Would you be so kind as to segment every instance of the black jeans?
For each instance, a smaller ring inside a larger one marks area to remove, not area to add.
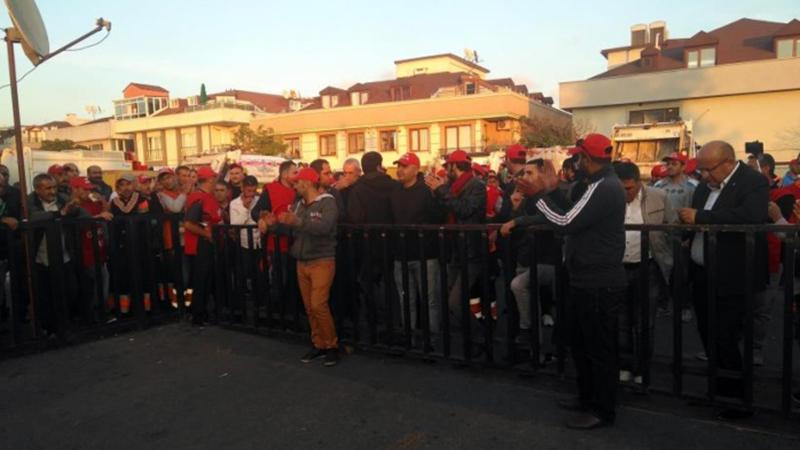
[[[214,275],[214,251],[213,244],[204,238],[198,238],[197,249],[197,254],[192,257],[191,285],[193,289],[191,309],[193,323],[199,324],[208,320],[208,299],[213,289]]]
[[[717,365],[720,369],[739,370],[743,369],[743,359],[738,345],[743,336],[743,326],[745,314],[745,297],[743,292],[741,295],[724,296],[716,295],[716,347]],[[698,330],[707,353],[709,348],[709,331],[708,327],[709,309],[707,274],[704,267],[692,263],[693,297],[698,326]],[[718,376],[717,381],[717,393],[724,396],[739,398],[743,398],[744,386],[742,379]]]
[[[576,365],[578,390],[581,403],[603,420],[613,422],[615,418],[616,394],[619,373],[618,366],[618,315],[626,294],[626,287],[585,288],[570,286],[568,301],[568,312],[567,316],[572,352]]]

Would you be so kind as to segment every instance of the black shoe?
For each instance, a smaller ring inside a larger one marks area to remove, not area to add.
[[[325,352],[325,357],[323,363],[324,366],[329,367],[335,366],[339,361],[338,349],[330,349]]]
[[[754,411],[751,409],[747,409],[729,408],[721,411],[717,416],[717,420],[726,420],[733,421],[750,418],[754,415]]]
[[[566,426],[571,429],[588,430],[611,425],[611,422],[602,419],[592,414],[585,413],[574,417],[567,422]]]
[[[305,363],[309,363],[315,359],[325,355],[325,351],[315,348],[313,348],[307,352],[302,358],[301,356],[301,362]]]
[[[560,408],[568,411],[579,412],[584,412],[588,410],[588,409],[579,399],[575,398],[573,399],[567,399],[559,400],[557,404]]]

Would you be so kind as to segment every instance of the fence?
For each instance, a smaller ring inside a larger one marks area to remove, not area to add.
[[[530,239],[524,239],[529,269],[529,306],[520,309],[510,285],[518,273],[515,253],[522,249],[509,239],[495,239],[496,226],[449,226],[345,225],[340,228],[336,276],[332,290],[331,305],[341,340],[346,344],[372,350],[569,376],[566,321],[569,300],[567,296],[568,275],[559,253],[554,260],[549,283],[556,321],[552,333],[542,328],[543,287],[537,270],[542,263],[541,245],[561,250],[560,238],[545,226],[529,228]],[[6,231],[8,280],[9,332],[1,344],[8,351],[52,341],[69,341],[71,336],[129,328],[136,329],[184,315],[191,295],[187,258],[182,255],[180,217],[143,215],[118,218],[110,222],[94,220],[63,220],[22,223],[18,231]],[[798,228],[790,226],[724,226],[638,225],[625,228],[641,232],[641,255],[651,255],[651,236],[655,233],[669,233],[675,273],[685,272],[688,260],[679,236],[694,233],[705,234],[708,299],[716,299],[719,282],[716,271],[719,237],[732,234],[742,237],[745,272],[743,342],[744,360],[741,368],[720,368],[716,345],[708,345],[708,362],[700,367],[684,355],[687,334],[679,313],[687,297],[687,284],[673,281],[669,286],[672,305],[671,344],[666,352],[651,351],[653,306],[649,300],[629,304],[630,311],[637,311],[640,320],[632,344],[633,370],[643,377],[639,389],[666,389],[676,396],[693,395],[686,387],[687,380],[713,403],[719,401],[718,376],[734,377],[743,380],[743,403],[790,412],[794,356],[793,333],[795,277],[783,278],[781,318],[771,323],[782,324],[779,366],[753,370],[755,285],[757,242],[767,233],[784,233],[783,267],[786,274],[794,274]],[[260,236],[254,226],[217,226],[214,232],[212,321],[245,331],[307,333],[307,326],[286,236]],[[708,342],[717,343],[719,314],[717,301],[708,301]],[[652,274],[641,269],[637,287],[640,299],[651,299]],[[531,340],[521,339],[520,312],[528,316]],[[126,297],[130,300],[131,309],[125,313]],[[102,257],[105,243],[108,258]]]

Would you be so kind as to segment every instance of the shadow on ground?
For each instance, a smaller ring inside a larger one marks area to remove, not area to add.
[[[130,449],[153,448],[186,449],[293,449],[308,448],[353,449],[445,449],[449,448],[540,449],[669,449],[800,448],[800,441],[786,432],[766,432],[709,421],[710,412],[679,408],[672,412],[655,412],[637,407],[643,400],[625,401],[614,428],[585,432],[568,431],[562,425],[566,415],[555,407],[555,400],[568,394],[565,384],[541,377],[534,382],[486,370],[458,370],[446,363],[430,363],[372,356],[348,356],[335,368],[325,368],[318,362],[306,365],[297,360],[307,348],[298,344],[213,328],[199,330],[176,324],[56,351],[0,362],[0,449]]]

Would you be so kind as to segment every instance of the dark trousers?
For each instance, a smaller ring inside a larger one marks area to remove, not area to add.
[[[73,312],[77,310],[78,282],[74,263],[70,261],[60,266],[56,269],[39,263],[35,264],[38,288],[35,292],[38,297],[38,309],[36,313],[42,329],[52,333],[57,332],[63,332],[68,321]],[[59,286],[59,281],[64,284]]]
[[[579,397],[582,404],[587,407],[600,418],[607,421],[613,421],[615,417],[616,393],[618,378],[618,314],[626,294],[626,287],[586,288],[570,286],[568,302],[568,318],[572,352],[576,367]]]
[[[625,264],[625,268],[628,284],[626,292],[626,301],[621,304],[619,319],[619,339],[620,367],[633,372],[638,375],[642,373],[640,363],[646,364],[653,354],[655,337],[654,332],[655,324],[656,300],[663,291],[664,282],[660,271],[654,259],[643,263]],[[643,348],[644,342],[642,305],[644,300],[648,301],[648,323],[647,346]],[[644,269],[647,270],[648,280],[646,299],[642,299],[641,284]]]
[[[212,291],[214,275],[214,265],[213,244],[205,239],[199,238],[197,246],[197,254],[192,257],[191,285],[193,290],[191,307],[193,323],[198,324],[207,320],[208,314],[208,299]]]
[[[743,360],[739,347],[739,343],[742,338],[745,313],[745,298],[744,293],[739,295],[723,296],[717,295],[715,320],[716,324],[716,347],[717,364],[720,369],[741,370],[743,366]],[[698,330],[707,353],[710,345],[708,324],[709,316],[709,307],[707,273],[704,267],[692,263],[693,297],[698,326]],[[719,376],[717,380],[717,391],[720,395],[739,398],[743,397],[744,387],[741,379]]]

